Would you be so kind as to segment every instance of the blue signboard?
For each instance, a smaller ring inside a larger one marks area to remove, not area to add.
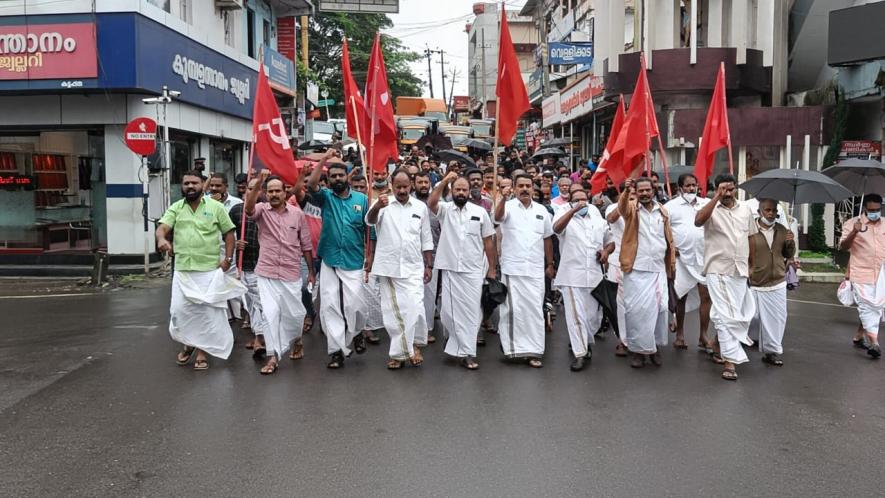
[[[549,42],[548,64],[555,65],[592,64],[593,58],[593,42]]]
[[[275,50],[268,48],[264,48],[264,60],[265,68],[271,86],[278,90],[294,96],[296,87],[296,75],[293,62],[289,59]]]

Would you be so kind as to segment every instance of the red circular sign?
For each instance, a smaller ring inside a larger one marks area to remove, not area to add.
[[[135,153],[143,156],[147,156],[153,154],[156,148],[156,140],[157,124],[154,120],[144,117],[138,117],[129,122],[124,131],[124,139],[127,146]]]

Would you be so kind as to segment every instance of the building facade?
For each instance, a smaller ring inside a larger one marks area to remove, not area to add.
[[[147,180],[147,212],[150,219],[158,219],[169,201],[180,199],[180,177],[200,158],[205,158],[206,172],[224,172],[233,188],[233,177],[246,169],[259,56],[263,54],[265,65],[280,103],[291,102],[296,91],[293,61],[277,53],[278,22],[286,16],[309,12],[313,5],[305,1],[207,0],[71,0],[60,2],[15,0],[0,3],[0,114],[0,174],[6,182],[0,193],[0,209],[5,213],[0,228],[0,261],[9,262],[22,255],[39,255],[45,263],[54,255],[106,250],[113,260],[141,257],[144,250],[143,181]],[[161,142],[155,155],[143,159],[126,148],[122,133],[127,122],[142,115],[169,126],[169,158],[167,163]],[[142,99],[159,95],[165,87],[176,94],[167,105],[145,104]],[[150,252],[154,252],[153,223],[149,224]]]

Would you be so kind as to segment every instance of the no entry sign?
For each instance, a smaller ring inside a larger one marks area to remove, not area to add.
[[[157,124],[154,120],[144,117],[138,117],[129,122],[124,131],[124,139],[127,146],[135,153],[143,156],[147,156],[153,154],[156,148],[156,138]]]

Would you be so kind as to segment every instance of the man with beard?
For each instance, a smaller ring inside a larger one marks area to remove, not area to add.
[[[501,189],[495,212],[495,218],[502,230],[501,267],[504,285],[508,288],[507,299],[500,307],[499,333],[503,352],[507,358],[528,358],[530,367],[541,368],[545,345],[545,326],[544,315],[545,277],[552,279],[555,275],[551,217],[546,208],[532,201],[533,179],[527,174],[521,174],[515,177],[517,197],[505,202],[512,190],[508,187]]]
[[[413,366],[419,366],[424,362],[419,347],[427,327],[423,303],[423,285],[430,281],[432,272],[432,257],[433,243],[427,206],[410,195],[411,183],[405,170],[397,170],[392,177],[395,198],[391,203],[386,195],[380,196],[366,214],[366,222],[376,230],[377,242],[372,262],[372,274],[379,277],[381,288],[381,304],[385,327],[391,339],[388,364],[389,369],[401,369],[404,360],[409,359]]]
[[[495,186],[496,178],[495,168],[491,166],[487,166],[483,171],[483,183],[481,191],[481,198],[485,201],[483,205],[488,205],[487,213],[491,216],[491,211],[493,204],[493,194]]]
[[[229,357],[233,344],[233,335],[226,316],[227,300],[236,298],[245,294],[245,287],[236,280],[226,277],[225,273],[232,266],[235,241],[234,226],[222,203],[203,195],[203,181],[198,170],[184,173],[181,184],[183,198],[170,206],[159,221],[156,236],[158,250],[175,256],[171,298],[169,331],[173,340],[183,344],[184,348],[177,356],[178,365],[186,365],[196,352],[195,370],[208,370],[207,353],[223,359]],[[219,240],[224,237],[224,257],[219,259]],[[166,238],[174,230],[175,235],[173,245]]]
[[[388,195],[391,191],[388,179],[388,174],[386,169],[372,172],[372,176],[373,182],[371,186],[372,191],[371,194],[372,199],[377,199],[384,195]]]
[[[365,195],[351,190],[348,184],[346,167],[340,163],[329,165],[327,173],[329,188],[322,188],[312,194],[313,202],[322,209],[322,228],[318,248],[318,256],[322,260],[319,280],[320,296],[319,316],[328,342],[327,350],[330,357],[327,368],[340,368],[344,363],[345,356],[349,356],[351,343],[358,354],[365,352],[365,342],[361,333],[365,325],[366,307],[363,297],[365,250],[365,225],[363,218],[368,202]],[[307,181],[308,188],[312,190],[317,186],[328,156],[313,169]]]
[[[488,212],[490,212],[493,204],[482,197],[482,191],[484,183],[484,179],[482,171],[477,168],[473,168],[466,171],[465,176],[469,183],[469,201],[483,208]]]
[[[307,261],[308,280],[311,285],[315,282],[313,265],[311,236],[302,210],[286,203],[286,193],[282,180],[269,176],[269,169],[260,172],[259,183],[264,185],[268,202],[257,202],[259,192],[254,188],[245,201],[245,213],[257,223],[259,244],[262,248],[255,270],[262,310],[266,323],[264,338],[269,357],[259,372],[263,375],[274,374],[280,361],[293,342],[301,339],[305,309],[301,302],[301,256]]]
[[[244,216],[244,204],[240,203],[232,208],[229,214],[235,226],[235,235],[237,236],[236,247],[237,254],[242,256],[242,264],[240,278],[241,282],[246,286],[247,291],[243,298],[247,313],[242,324],[242,329],[250,330],[255,338],[247,343],[246,348],[255,350],[257,356],[261,356],[264,350],[263,339],[265,324],[261,307],[255,270],[259,257],[258,229],[254,220]],[[260,191],[259,178],[252,178],[246,191],[247,195],[252,189]],[[245,221],[245,231],[242,229]]]
[[[235,181],[237,193],[239,198],[244,199],[247,192],[248,184],[248,177],[246,173],[240,173],[235,176]]]
[[[475,370],[479,366],[475,360],[478,334],[482,318],[481,300],[483,276],[494,280],[496,262],[494,242],[492,237],[495,233],[490,218],[483,208],[468,201],[469,181],[450,172],[432,192],[428,205],[433,216],[440,221],[442,228],[435,264],[441,274],[442,284],[440,318],[446,334],[445,353],[458,359],[466,369]],[[453,202],[440,202],[443,192],[448,187],[452,189]]]
[[[708,203],[708,199],[697,197],[697,178],[691,174],[683,174],[678,179],[679,195],[664,205],[669,213],[676,251],[676,265],[674,287],[675,293],[678,298],[676,313],[676,336],[673,346],[678,349],[687,349],[684,336],[685,313],[699,307],[700,330],[697,346],[700,350],[711,350],[707,334],[709,326],[711,302],[703,274],[704,258],[704,228],[695,226],[694,222],[698,211]]]
[[[714,353],[714,361],[725,366],[721,375],[724,380],[737,380],[736,365],[749,360],[741,344],[753,345],[748,336],[749,325],[756,312],[753,296],[748,287],[749,262],[752,258],[752,245],[750,239],[758,230],[753,214],[747,206],[735,198],[737,181],[732,175],[724,174],[716,177],[715,182],[716,194],[696,215],[695,225],[705,229],[705,260],[704,273],[712,304],[710,316],[718,342],[718,352]]]
[[[229,194],[227,176],[223,173],[215,172],[210,175],[208,181],[208,188],[210,196],[215,200],[222,203],[229,215],[232,208],[242,203],[242,200]],[[242,304],[239,298],[228,301],[229,320],[239,320],[243,318],[242,309]],[[237,278],[237,270],[234,264],[232,268],[227,272],[230,277]],[[223,256],[223,247],[220,256]],[[236,252],[234,256],[236,260]]]
[[[632,354],[631,367],[642,368],[648,356],[656,367],[663,364],[658,346],[667,345],[668,323],[668,279],[674,271],[674,249],[668,213],[655,199],[652,179],[643,177],[636,180],[628,180],[625,185],[625,194],[618,201],[618,212],[625,222],[619,258],[622,273],[625,313],[625,322],[621,328],[627,348]],[[635,193],[636,201],[631,201],[630,196]]]
[[[570,368],[574,371],[580,371],[591,356],[594,335],[602,323],[602,311],[592,292],[603,279],[602,267],[607,262],[608,256],[614,249],[610,234],[601,216],[590,216],[591,209],[595,209],[587,203],[587,194],[582,189],[571,192],[570,203],[567,208],[560,209],[554,217],[553,229],[560,239],[560,260],[556,278],[552,284],[562,292],[564,310],[574,360]]]
[[[433,262],[441,233],[440,220],[434,217],[430,217],[431,230],[434,247],[431,264],[433,268],[431,280],[424,285],[424,297],[425,317],[427,324],[427,335],[417,337],[417,342],[435,343],[436,339],[433,333],[435,322],[438,282],[438,272]],[[427,206],[429,200],[431,185],[429,175],[422,172],[416,174],[413,180],[415,189],[414,196]]]
[[[377,277],[366,272],[366,276],[363,282],[363,294],[366,306],[366,312],[365,327],[362,333],[366,341],[371,344],[380,344],[380,337],[374,333],[384,327],[380,304],[380,289]],[[361,174],[356,174],[351,177],[350,182],[351,188],[355,191],[363,194],[367,194],[368,188],[366,177]],[[371,239],[367,241],[370,246],[367,252],[370,254],[373,252],[371,245],[375,242]],[[370,266],[367,262],[367,267]]]

